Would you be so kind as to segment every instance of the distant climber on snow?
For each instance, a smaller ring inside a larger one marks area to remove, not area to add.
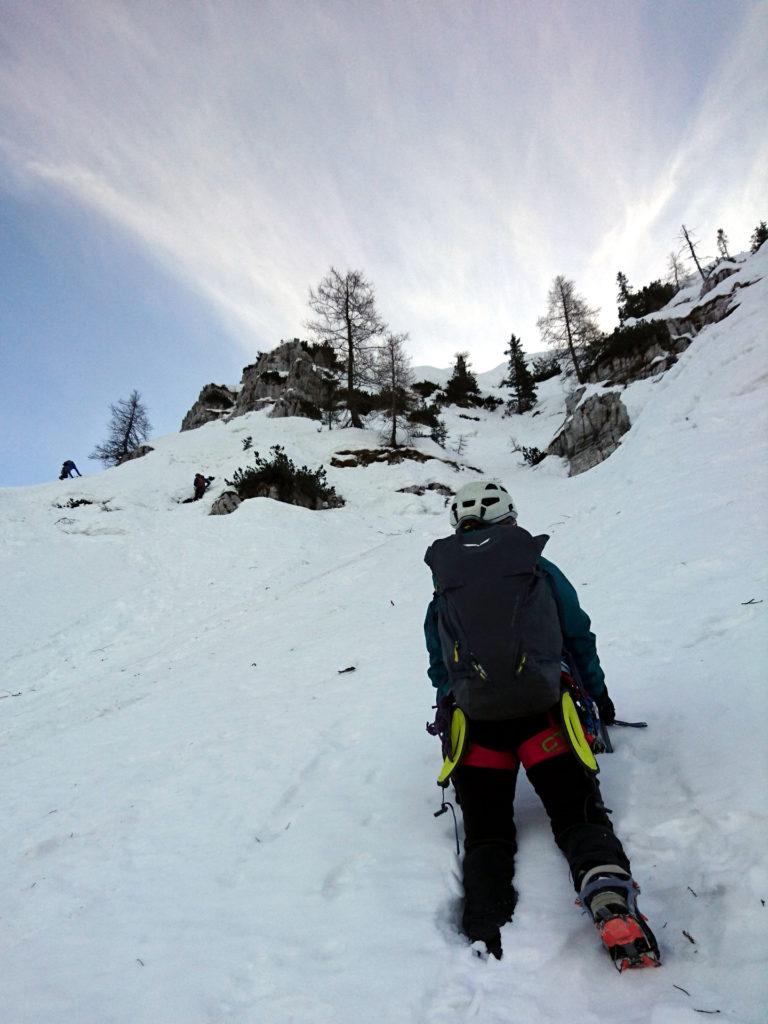
[[[424,558],[432,573],[435,590],[424,623],[430,678],[437,691],[437,713],[427,731],[442,738],[445,761],[438,783],[444,787],[453,781],[465,827],[463,930],[471,942],[483,942],[488,953],[502,958],[500,928],[513,917],[517,896],[513,883],[516,842],[513,805],[518,768],[522,764],[548,815],[556,843],[566,857],[581,905],[588,911],[617,969],[660,965],[657,941],[636,906],[637,886],[632,877],[629,859],[613,829],[595,774],[598,769],[576,709],[590,707],[598,731],[615,720],[615,708],[608,693],[588,615],[581,609],[575,589],[557,566],[541,556],[547,536],[535,537],[517,525],[517,512],[508,491],[492,481],[476,481],[461,488],[449,506],[453,535],[433,542]]]
[[[200,500],[215,477],[211,476],[207,477],[200,473],[196,473],[193,482],[194,496],[189,498],[184,499],[183,503],[189,503]]]
[[[82,476],[75,464],[73,460],[66,460],[62,466],[59,479],[61,480],[71,478],[76,474],[78,477]]]
[[[214,477],[205,477],[202,473],[197,473],[194,478],[194,500],[200,500],[203,496],[209,485],[214,479]]]

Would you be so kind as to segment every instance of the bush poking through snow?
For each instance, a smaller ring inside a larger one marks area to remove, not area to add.
[[[242,469],[238,467],[231,480],[225,480],[243,500],[256,497],[270,497],[277,500],[310,508],[338,507],[344,502],[336,493],[334,488],[327,483],[326,472],[323,466],[311,471],[307,466],[297,467],[279,444],[271,447],[271,458],[267,459],[254,452],[255,466]]]
[[[511,449],[513,453],[520,453],[523,457],[525,463],[532,467],[537,465],[547,456],[548,452],[543,451],[536,447],[528,447],[520,445],[513,437],[510,443]]]
[[[71,498],[64,504],[56,503],[54,507],[62,509],[67,508],[74,509],[82,506],[91,505],[95,503],[89,499],[81,498],[77,499]]]
[[[562,367],[556,354],[543,354],[533,359],[532,366],[532,378],[535,383],[540,383],[559,375],[561,373]]]
[[[638,323],[629,327],[619,326],[610,335],[604,336],[593,347],[591,353],[592,357],[587,368],[587,373],[594,371],[599,364],[613,359],[630,357],[641,354],[656,344],[666,351],[672,351],[669,330],[664,321],[657,320]]]

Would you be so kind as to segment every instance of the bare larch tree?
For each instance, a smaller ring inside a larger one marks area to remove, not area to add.
[[[147,438],[152,428],[148,417],[147,410],[138,391],[133,390],[127,399],[120,399],[117,403],[110,406],[111,417],[108,429],[109,433],[107,440],[96,446],[89,459],[100,460],[106,467],[118,465],[129,454],[138,448]]]
[[[553,347],[559,352],[570,357],[578,382],[584,384],[585,380],[578,353],[583,350],[600,336],[599,328],[594,318],[598,311],[588,307],[585,300],[576,292],[574,282],[559,274],[554,280],[548,294],[548,312],[536,322],[541,334],[542,340]]]
[[[684,224],[681,226],[681,238],[684,240],[688,247],[693,261],[703,281],[707,281],[707,276],[702,268],[695,250],[696,239],[692,238],[691,234]]]
[[[675,288],[679,291],[686,276],[685,267],[680,257],[680,253],[672,251],[669,255],[667,268],[669,281],[674,284]]]
[[[386,400],[390,447],[397,448],[398,424],[414,403],[413,398],[408,390],[413,381],[410,359],[405,347],[408,334],[394,334],[388,333],[378,351],[374,371],[375,383],[381,394]]]
[[[376,310],[373,285],[366,279],[361,271],[351,270],[341,273],[332,267],[316,289],[309,288],[309,305],[316,318],[306,322],[306,326],[320,342],[325,341],[334,347],[345,363],[347,382],[346,400],[352,427],[362,427],[356,390],[358,385],[369,383],[375,349],[374,340],[385,333],[386,325]]]

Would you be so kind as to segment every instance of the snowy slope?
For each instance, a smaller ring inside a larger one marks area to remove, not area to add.
[[[602,759],[603,789],[643,890],[642,904],[663,944],[664,969],[617,976],[576,907],[565,866],[525,780],[518,795],[520,901],[499,962],[479,963],[456,931],[460,889],[450,821],[436,819],[438,751],[423,729],[432,703],[420,625],[430,589],[422,552],[448,528],[441,496],[396,493],[412,483],[471,479],[438,461],[328,471],[347,507],[320,513],[255,499],[224,518],[205,514],[223,479],[249,460],[240,443],[249,434],[261,453],[278,441],[300,462],[328,464],[334,450],[376,444],[373,433],[319,431],[312,422],[249,416],[161,439],[148,457],[84,480],[0,492],[5,650],[0,689],[0,828],[4,853],[0,1017],[3,1024],[307,1024],[435,1024],[446,1021],[688,1024],[717,1009],[719,1021],[759,1024],[765,1021],[768,878],[765,850],[767,586],[766,541],[768,367],[766,251],[748,262],[756,283],[738,293],[742,304],[727,320],[705,329],[666,376],[631,385],[624,394],[634,425],[612,458],[572,480],[557,459],[528,470],[509,449],[509,437],[544,448],[563,419],[563,383],[546,382],[537,417],[447,413],[451,443],[465,435],[464,461],[507,482],[526,526],[552,534],[547,553],[569,573],[593,619],[603,663],[620,716],[648,719],[648,731],[614,733],[616,753]],[[197,469],[216,476],[213,493],[198,504],[179,505]],[[62,510],[69,496],[109,503]],[[454,458],[422,440],[423,451]]]

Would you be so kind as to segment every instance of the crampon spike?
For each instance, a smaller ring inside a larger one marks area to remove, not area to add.
[[[661,966],[661,960],[656,940],[642,915],[614,915],[596,922],[597,929],[603,943],[617,970],[621,973],[625,970]]]

